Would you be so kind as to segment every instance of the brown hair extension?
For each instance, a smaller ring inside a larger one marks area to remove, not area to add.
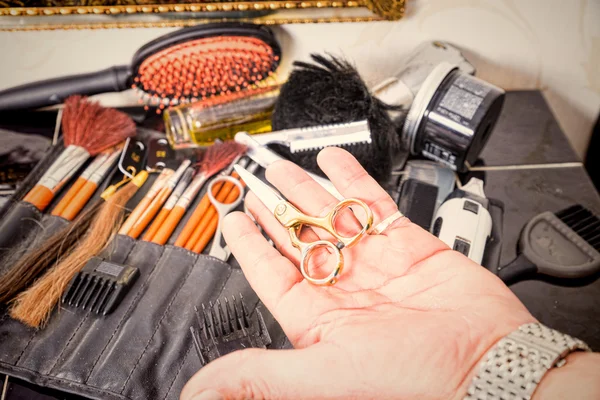
[[[16,264],[3,275],[0,278],[0,303],[6,303],[14,298],[14,296],[31,284],[42,273],[51,265],[59,260],[65,255],[71,253],[78,242],[88,229],[94,216],[105,201],[100,199],[84,210],[74,221],[57,232],[17,260]],[[14,257],[8,256],[7,261]]]
[[[138,185],[132,181],[108,198],[93,219],[89,229],[83,238],[70,254],[49,270],[28,289],[17,296],[14,301],[10,311],[12,317],[32,327],[39,328],[45,324],[51,312],[60,299],[69,282],[91,257],[102,251],[109,242],[117,233],[119,227],[123,220],[126,202],[137,192]]]

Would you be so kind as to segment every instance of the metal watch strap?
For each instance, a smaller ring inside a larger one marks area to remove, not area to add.
[[[480,364],[478,374],[474,377],[464,399],[475,400],[529,400],[547,370],[555,366],[560,367],[566,362],[564,358],[571,352],[578,350],[592,351],[583,341],[549,328],[539,323],[531,323],[523,325],[502,339],[486,354],[484,359]]]

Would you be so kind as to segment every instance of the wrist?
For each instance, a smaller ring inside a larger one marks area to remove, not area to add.
[[[544,376],[532,396],[532,400],[549,399],[549,400],[556,399],[575,398],[580,399],[600,399],[600,354],[581,352],[573,352],[566,357],[566,363],[561,367],[551,368]]]

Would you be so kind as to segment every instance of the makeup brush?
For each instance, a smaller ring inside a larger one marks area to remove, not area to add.
[[[128,235],[129,232],[144,213],[158,194],[160,191],[175,172],[172,168],[163,168],[144,197],[140,201],[126,219],[119,230],[119,234]]]
[[[198,254],[201,254],[215,234],[219,220],[215,207],[211,205],[206,212],[186,245],[186,249],[190,250]],[[237,186],[230,182],[225,182],[221,185],[214,185],[213,195],[217,201],[224,204],[228,204],[233,202],[239,197],[239,190]],[[253,162],[247,169],[250,173],[254,173],[259,165]],[[245,187],[245,182],[241,180],[237,172],[233,171],[231,175],[234,178],[239,180],[243,187]]]
[[[201,162],[198,166],[198,172],[190,184],[171,211],[160,229],[152,239],[152,243],[165,244],[168,240],[187,210],[198,194],[206,181],[240,157],[246,151],[246,146],[233,141],[227,141],[229,142],[219,143],[213,145],[207,149]],[[189,237],[202,217],[204,212],[199,205],[190,217],[177,239],[176,246],[182,247]]]
[[[191,160],[184,160],[178,168],[166,182],[164,186],[159,191],[152,201],[132,226],[127,235],[135,239],[143,232],[162,207],[175,188],[180,179],[191,164]]]
[[[102,251],[109,242],[117,233],[118,227],[123,218],[126,204],[143,184],[148,176],[147,171],[142,171],[120,190],[112,187],[104,191],[102,195],[104,203],[94,217],[85,235],[74,249],[63,259],[49,270],[28,289],[17,296],[10,309],[10,316],[32,327],[38,328],[44,326],[51,312],[60,299],[69,282],[91,257]]]
[[[61,214],[85,184],[89,178],[106,160],[111,151],[112,150],[106,150],[96,156],[92,162],[85,169],[71,186],[67,192],[53,209],[51,215],[60,216]]]
[[[65,145],[65,149],[31,191],[22,200],[32,204],[42,212],[52,200],[54,196],[85,162],[88,158],[122,142],[127,138],[135,135],[135,124],[127,115],[114,109],[105,108],[80,96],[72,96],[66,100],[62,120],[62,128]]]
[[[368,144],[358,144],[346,147],[375,179],[380,182],[386,182],[389,178],[394,163],[399,161],[403,164],[407,155],[396,132],[397,125],[404,125],[405,113],[398,107],[387,105],[371,95],[367,86],[354,67],[344,60],[331,56],[325,56],[312,54],[313,63],[295,62],[294,68],[287,81],[281,88],[272,118],[273,131],[295,128],[300,128],[368,120],[372,142]],[[323,175],[316,162],[317,151],[308,151],[300,153],[292,153],[286,146],[272,145],[276,151],[309,171]],[[393,110],[399,114],[397,122],[392,122],[388,113]]]
[[[102,180],[109,172],[121,153],[122,146],[116,146],[98,154],[80,175],[59,202],[53,209],[51,214],[55,216],[60,216],[70,221],[79,213],[93,194]]]
[[[101,165],[93,171],[94,172],[85,178],[87,178],[84,184],[62,212],[60,216],[69,221],[73,220],[83,208],[96,191],[98,187],[104,179],[110,172],[121,154],[120,149],[114,150],[106,157]]]
[[[174,206],[187,188],[192,180],[194,175],[194,168],[188,168],[183,175],[175,188],[161,210],[156,216],[154,220],[144,235],[142,240],[147,241],[152,241],[153,238],[161,228]]]

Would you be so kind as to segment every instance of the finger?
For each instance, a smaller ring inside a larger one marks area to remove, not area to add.
[[[398,211],[397,205],[385,190],[371,177],[354,157],[348,152],[340,148],[331,147],[323,149],[318,155],[317,160],[319,166],[342,195],[347,198],[354,197],[365,201],[374,214],[374,226],[394,213]]]
[[[270,166],[266,171],[266,177],[287,199],[302,211],[308,215],[313,216],[325,216],[339,201],[328,192],[319,184],[312,179],[304,170],[295,164],[288,161],[278,161]],[[341,234],[343,231],[358,232],[361,228],[360,223],[354,218],[348,218],[351,213],[349,210],[340,215],[337,219],[336,228],[340,228]],[[331,239],[331,236],[321,230],[316,229],[315,231],[321,239]]]
[[[263,229],[267,235],[274,243],[280,253],[294,263],[296,267],[298,267],[300,254],[299,250],[294,247],[291,242],[288,230],[282,226],[272,213],[256,196],[253,192],[248,192],[245,200],[248,210],[252,215],[256,221]]]
[[[339,367],[339,361],[330,356],[330,351],[321,350],[323,346],[314,346],[310,348],[299,350],[275,350],[249,349],[228,354],[208,364],[192,377],[181,393],[180,400],[253,399],[291,398],[295,399],[310,398],[329,398],[340,388],[333,388],[332,376],[331,371]]]
[[[276,306],[284,295],[295,285],[304,279],[295,266],[268,243],[248,216],[240,212],[235,212],[226,216],[223,222],[223,235],[230,249],[240,264],[249,283],[260,298],[277,319],[281,316],[277,315]]]

